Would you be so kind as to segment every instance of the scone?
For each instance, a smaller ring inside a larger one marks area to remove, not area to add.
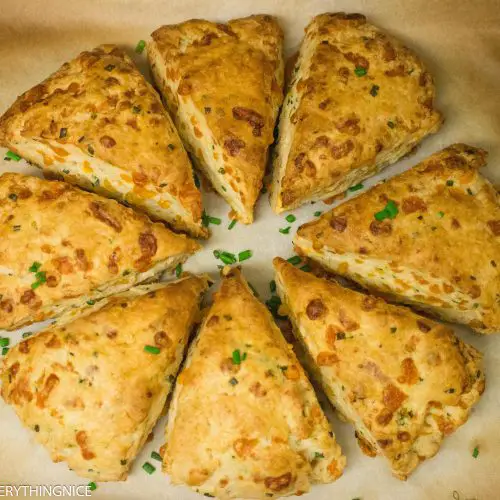
[[[207,236],[207,231],[202,225],[201,196],[194,183],[191,164],[174,126],[159,97],[126,54],[115,45],[102,45],[91,51],[84,52],[75,59],[65,64],[43,82],[23,94],[0,119],[0,145],[7,147],[26,159],[43,168],[45,175],[60,178],[84,188],[128,203],[147,213],[154,219],[166,221],[175,229],[189,232],[192,236]]]
[[[279,136],[273,163],[273,179],[271,197],[272,208],[277,213],[295,208],[307,202],[321,200],[337,195],[396,161],[415,147],[425,136],[438,130],[442,121],[441,115],[433,109],[434,87],[432,78],[417,56],[397,40],[367,22],[364,15],[338,13],[317,15],[307,27],[280,117]]]
[[[358,282],[368,288],[382,292],[390,298],[410,304],[448,321],[466,324],[480,333],[500,333],[500,195],[488,181],[478,173],[478,168],[485,164],[486,152],[463,144],[455,144],[431,156],[412,169],[394,177],[328,212],[319,219],[302,226],[298,231],[294,241],[298,251],[316,260],[326,267]]]
[[[449,328],[415,314],[406,308],[388,304],[382,299],[356,292],[297,269],[278,257],[274,262],[278,292],[294,326],[294,332],[306,349],[314,367],[314,372],[321,383],[329,399],[343,417],[354,425],[360,447],[368,456],[381,455],[388,459],[393,475],[404,480],[422,461],[435,455],[443,439],[467,421],[471,408],[479,399],[486,385],[481,365],[481,355],[475,348],[460,341]]]
[[[176,383],[167,425],[164,467],[173,484],[185,484],[206,496],[221,498],[247,498],[262,499],[303,493],[309,490],[311,483],[328,483],[338,479],[346,464],[305,373],[264,305],[257,300],[239,271],[235,269],[227,273],[197,336],[190,347],[185,366]]]
[[[145,442],[163,410],[184,354],[185,347],[194,323],[199,319],[199,298],[208,285],[205,277],[190,277],[171,284],[142,285],[103,301],[64,326],[53,326],[15,346],[6,356],[1,377],[3,399],[13,407],[23,424],[34,431],[36,440],[47,448],[54,462],[65,461],[78,475],[100,481],[125,480],[133,461]]]
[[[283,34],[275,18],[267,15],[257,15],[220,24],[202,20],[192,20],[176,25],[164,26],[155,31],[148,46],[148,55],[154,79],[162,94],[181,136],[195,163],[204,173],[218,192],[231,206],[235,216],[243,223],[252,223],[254,206],[261,190],[268,154],[268,148],[273,141],[273,130],[282,100],[283,70],[282,52]]]
[[[141,215],[115,201],[82,191],[69,184],[6,172],[0,179],[0,328],[11,330],[26,324],[57,316],[69,309],[127,289],[135,284],[154,277],[167,270],[172,270],[198,249],[199,245],[194,241],[170,231],[163,224],[151,222],[145,215]]]

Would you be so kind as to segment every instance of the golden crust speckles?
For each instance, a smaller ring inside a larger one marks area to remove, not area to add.
[[[24,324],[57,316],[67,309],[126,289],[138,282],[168,269],[172,269],[199,248],[198,244],[182,235],[175,234],[159,223],[152,223],[146,216],[138,214],[114,201],[80,190],[62,182],[42,180],[35,177],[7,173],[0,176],[0,251],[2,270],[0,277],[0,328],[14,329]]]
[[[51,327],[13,347],[5,358],[1,375],[3,400],[12,405],[23,424],[36,432],[36,440],[47,448],[54,462],[64,460],[78,475],[100,481],[124,480],[137,454],[144,444],[162,411],[183,357],[185,347],[192,327],[199,315],[199,297],[208,286],[204,277],[189,277],[173,284],[139,286],[123,294],[106,299],[76,319],[63,325]],[[147,345],[158,348],[158,354],[151,354],[143,348]],[[161,343],[157,342],[159,332],[168,332]]]
[[[460,341],[449,328],[415,314],[406,308],[390,305],[383,300],[344,288],[337,283],[318,278],[295,268],[277,257],[274,261],[278,291],[290,315],[295,332],[317,365],[320,379],[326,393],[339,412],[355,425],[360,448],[370,456],[379,454],[387,458],[395,476],[403,480],[424,460],[436,454],[443,439],[467,421],[471,407],[478,401],[485,387],[481,355],[475,348]],[[322,314],[311,317],[307,309],[312,302],[321,303]]]
[[[500,235],[496,229],[500,222],[500,195],[477,170],[486,162],[486,151],[462,144],[455,144],[431,156],[410,170],[376,186],[300,228],[295,239],[296,246],[307,255],[333,270],[393,298],[425,309],[448,321],[463,323],[482,333],[500,332],[500,274],[498,270],[500,250]],[[398,210],[394,218],[376,219],[375,214],[384,210],[390,200]]]
[[[432,78],[416,55],[398,41],[367,22],[364,16],[357,14],[347,15],[339,13],[320,15],[314,18],[307,28],[280,118],[280,133],[274,161],[274,176],[271,198],[273,209],[278,212],[296,207],[306,202],[332,197],[396,161],[416,146],[425,136],[438,130],[442,121],[441,115],[433,109],[434,89]]]
[[[174,484],[186,484],[198,492],[222,498],[262,498],[283,496],[308,491],[311,483],[326,483],[334,481],[342,474],[345,462],[304,371],[267,310],[255,297],[238,270],[232,270],[224,279],[198,335],[190,349],[185,366],[177,381],[169,415],[164,463],[166,471]]]
[[[159,97],[125,53],[115,45],[102,45],[91,51],[84,52],[63,66],[43,82],[23,94],[0,119],[0,143],[43,168],[46,175],[62,177],[67,181],[108,196],[126,201],[144,211],[157,220],[164,220],[177,229],[186,231],[195,236],[207,236],[207,230],[201,226],[201,195],[195,186],[190,161],[170,118],[162,105]]]
[[[283,73],[282,50],[283,34],[275,18],[267,15],[256,15],[219,24],[201,20],[192,20],[176,25],[164,26],[155,31],[148,46],[148,55],[155,80],[186,144],[197,164],[211,181],[214,187],[231,206],[238,218],[245,223],[253,222],[253,208],[260,192],[268,154],[268,148],[273,141],[273,130],[282,99]]]

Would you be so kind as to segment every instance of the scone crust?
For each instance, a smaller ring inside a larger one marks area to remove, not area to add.
[[[145,442],[162,411],[178,370],[192,326],[199,317],[199,297],[208,285],[205,277],[191,277],[172,284],[143,285],[98,303],[73,321],[61,326],[53,326],[22,342],[10,350],[4,361],[0,379],[2,383],[2,396],[6,403],[11,404],[24,425],[34,431],[36,440],[47,448],[54,462],[65,461],[78,475],[100,481],[124,480],[137,454]],[[160,348],[159,354],[152,354],[143,350],[146,345]]]
[[[186,484],[198,492],[222,498],[268,498],[306,492],[312,482],[329,483],[341,476],[345,461],[311,386],[291,347],[287,344],[266,308],[255,297],[238,270],[233,270],[225,278],[202,325],[200,333],[192,345],[184,368],[177,380],[169,415],[164,465],[174,484]],[[239,350],[240,364],[233,363],[235,350]]]
[[[282,52],[283,34],[275,18],[267,15],[256,15],[245,18],[232,20],[223,25],[203,20],[192,20],[176,25],[164,26],[155,31],[148,46],[148,54],[155,82],[160,89],[170,112],[185,143],[196,163],[205,173],[221,196],[231,205],[235,216],[245,223],[253,222],[253,208],[261,190],[268,154],[268,148],[273,141],[273,130],[282,100],[283,70]]]
[[[200,193],[195,185],[190,161],[176,130],[158,95],[123,50],[114,45],[102,45],[90,51],[86,51],[64,65],[40,84],[21,95],[0,119],[0,143],[41,167],[47,175],[58,177],[85,188],[129,203],[146,212],[155,219],[165,220],[176,229],[186,231],[195,236],[206,236],[207,232],[201,223],[202,210]]]
[[[389,293],[395,298],[420,306],[447,320],[464,323],[481,333],[500,332],[500,272],[500,195],[477,170],[487,161],[485,151],[463,144],[455,144],[429,157],[413,168],[382,183],[326,213],[319,220],[306,224],[299,229],[295,241],[299,250],[331,267],[335,271],[357,281],[370,288]],[[389,200],[395,201],[398,211],[394,219],[376,220],[375,214],[383,210]],[[369,270],[355,267],[359,265],[371,265]]]
[[[440,113],[435,110],[433,105],[435,91],[432,77],[417,56],[396,39],[369,23],[363,15],[336,13],[316,16],[306,28],[304,38],[281,113],[279,136],[275,157],[271,202],[276,212],[292,209],[308,201],[315,201],[331,197],[342,192],[397,160],[416,146],[425,136],[438,130],[442,121]]]
[[[128,288],[167,269],[172,269],[200,247],[196,242],[168,230],[163,224],[153,223],[144,215],[139,214],[115,201],[82,191],[66,183],[6,172],[0,178],[0,262],[3,270],[0,276],[0,328],[15,329],[22,325],[56,316],[69,308]]]
[[[422,461],[436,454],[444,437],[452,433],[467,420],[471,408],[479,399],[486,386],[481,364],[482,356],[475,348],[460,341],[450,328],[416,314],[406,308],[387,304],[383,299],[350,290],[332,281],[321,279],[297,269],[278,257],[274,262],[278,291],[295,327],[295,332],[313,360],[326,393],[338,410],[355,425],[360,446],[365,453],[385,455],[394,474],[404,480]]]

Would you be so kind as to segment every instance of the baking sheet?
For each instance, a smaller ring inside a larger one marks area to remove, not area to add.
[[[194,17],[220,21],[256,13],[269,13],[277,16],[284,29],[287,54],[293,53],[299,45],[305,25],[314,14],[331,11],[362,12],[371,21],[397,36],[418,52],[436,78],[438,107],[443,113],[446,121],[440,132],[426,140],[414,155],[364,183],[368,186],[408,168],[432,153],[454,142],[463,141],[490,151],[489,166],[482,172],[496,184],[500,184],[500,2],[493,0],[469,1],[437,0],[376,1],[278,0],[163,0],[89,0],[81,1],[53,0],[0,0],[0,112],[4,111],[19,94],[38,83],[70,58],[101,43],[116,43],[125,47],[148,77],[145,54],[139,56],[132,52],[138,40],[146,38],[159,25],[179,22]],[[335,484],[314,487],[304,498],[317,500],[361,498],[365,500],[390,499],[500,499],[500,476],[497,459],[500,449],[500,336],[478,337],[457,326],[458,336],[484,352],[487,387],[481,402],[475,407],[467,424],[446,440],[437,456],[421,465],[406,483],[392,477],[384,459],[364,457],[357,445],[352,427],[332,417],[332,425],[348,461],[344,474]],[[296,227],[313,217],[313,212],[330,208],[322,203],[305,206],[293,213],[298,217],[289,236],[280,234],[277,229],[288,225],[283,216],[273,214],[265,196],[258,203],[255,223],[251,226],[236,225],[232,231],[227,231],[229,207],[213,194],[204,194],[206,213],[223,219],[221,226],[211,226],[213,234],[199,254],[188,261],[185,270],[218,274],[213,249],[223,249],[234,252],[252,248],[255,256],[243,264],[244,273],[265,301],[270,294],[268,284],[272,277],[272,258],[277,255],[287,257],[292,254],[291,240]],[[87,480],[79,478],[63,463],[53,464],[45,451],[20,424],[11,408],[0,399],[0,484],[88,484]],[[163,442],[164,418],[155,427],[153,441],[147,444],[135,462],[128,480],[122,483],[99,483],[92,497],[107,499],[169,499],[184,500],[202,498],[186,488],[169,486],[169,478],[160,472],[160,465],[151,477],[140,467]],[[23,162],[3,162],[0,158],[0,171],[18,171],[39,175],[39,171]],[[30,327],[8,335],[14,345],[22,332],[36,330]],[[474,460],[471,452],[478,445],[480,456]]]

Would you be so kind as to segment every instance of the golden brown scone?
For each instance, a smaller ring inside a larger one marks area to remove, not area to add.
[[[182,138],[197,165],[211,181],[214,187],[229,204],[240,221],[246,223],[253,222],[253,209],[260,192],[268,155],[268,147],[273,141],[273,130],[282,100],[283,70],[282,50],[283,34],[275,18],[267,15],[257,15],[233,20],[224,25],[202,20],[192,20],[176,25],[164,26],[155,31],[148,46],[148,55],[153,75]]]
[[[23,94],[0,119],[0,143],[43,169],[46,176],[58,177],[89,190],[127,202],[147,213],[154,219],[166,221],[176,229],[186,231],[195,236],[207,236],[207,231],[202,225],[201,193],[195,187],[191,164],[174,126],[159,97],[126,54],[115,45],[102,45],[91,51],[84,52],[75,59],[67,63],[43,82]]]
[[[23,424],[36,432],[36,440],[47,448],[54,462],[65,461],[78,475],[100,481],[126,480],[130,467],[162,412],[184,354],[185,347],[193,325],[199,316],[199,298],[207,287],[206,277],[190,277],[171,284],[143,285],[102,301],[73,321],[61,326],[53,326],[15,346],[6,356],[1,377],[3,399],[13,407]]]
[[[478,168],[485,164],[486,152],[463,144],[455,144],[431,156],[412,169],[379,185],[323,215],[320,219],[304,225],[299,229],[294,241],[298,250],[330,269],[352,279],[369,288],[384,293],[390,298],[410,304],[432,313],[445,320],[466,324],[480,333],[500,332],[500,196],[488,181],[478,173]]]
[[[379,454],[387,458],[395,476],[403,480],[424,460],[436,454],[444,437],[452,433],[467,420],[471,408],[479,399],[486,385],[481,365],[482,356],[475,348],[460,341],[449,328],[415,314],[406,308],[387,304],[384,300],[347,289],[334,282],[328,281],[299,270],[277,257],[274,261],[278,292],[294,326],[295,333],[306,349],[315,367],[315,372],[331,402],[343,417],[355,426],[357,438],[362,451],[371,456]]]
[[[200,248],[196,242],[172,232],[160,223],[152,223],[145,215],[141,215],[115,201],[82,191],[65,183],[11,173],[0,175],[0,328],[11,330],[26,324],[57,316],[71,308],[127,289],[135,284],[156,276],[166,270],[171,270]]]
[[[317,15],[307,27],[280,118],[279,135],[275,158],[271,202],[273,210],[277,213],[297,207],[306,202],[326,199],[344,191],[396,161],[415,147],[425,136],[438,130],[443,118],[433,107],[434,89],[432,78],[416,55],[397,40],[367,22],[364,15],[337,13]]]
[[[254,296],[238,269],[233,269],[224,279],[197,337],[190,348],[185,366],[178,379],[172,400],[166,433],[167,442],[164,457],[164,467],[173,484],[186,484],[200,493],[221,498],[263,498],[284,496],[308,491],[311,483],[331,483],[342,474],[345,460],[317,400],[314,392],[290,345],[285,341],[267,309]]]

